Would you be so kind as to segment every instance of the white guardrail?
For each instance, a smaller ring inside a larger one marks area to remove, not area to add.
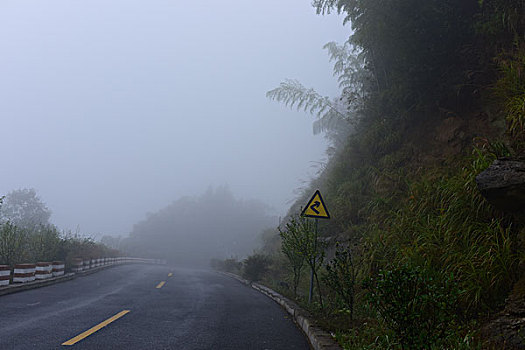
[[[51,262],[43,262],[31,263],[15,264],[13,268],[8,265],[0,265],[0,287],[7,286],[10,284],[21,284],[38,280],[44,280],[64,275],[66,268],[64,261],[55,261]],[[74,258],[72,261],[71,270],[75,273],[83,273],[87,271],[93,271],[100,267],[134,263],[157,264],[166,264],[166,260],[160,259],[151,259],[127,257],[114,257],[110,258]]]

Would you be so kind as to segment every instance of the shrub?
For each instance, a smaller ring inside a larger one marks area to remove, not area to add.
[[[427,270],[405,264],[386,270],[381,270],[375,278],[369,280],[364,287],[368,289],[367,299],[372,307],[380,316],[394,333],[397,340],[405,349],[427,349],[446,339],[452,332],[456,323],[456,305],[460,291],[452,275],[442,277]]]
[[[119,254],[118,250],[111,249],[103,244],[95,242],[92,238],[83,237],[69,233],[65,233],[61,234],[55,226],[51,225],[41,225],[30,230],[18,227],[10,222],[0,224],[0,264],[13,265],[17,263],[42,261],[65,260],[67,268],[72,265],[72,260],[79,257],[86,258],[113,257]]]
[[[26,249],[27,235],[25,231],[8,222],[0,225],[0,264],[13,265],[22,261],[27,254]]]
[[[33,261],[51,261],[59,257],[59,251],[61,243],[60,233],[55,226],[49,225],[45,226],[41,225],[38,229],[34,230],[28,237],[28,251]]]
[[[333,259],[326,265],[326,272],[323,279],[326,285],[335,292],[344,304],[346,309],[349,310],[351,319],[353,319],[354,301],[354,295],[355,291],[354,287],[356,278],[356,274],[351,254],[350,249],[341,247],[339,243],[337,243],[335,255]]]
[[[234,273],[239,273],[241,270],[242,266],[242,262],[238,261],[234,258],[233,257],[226,259],[222,260],[218,259],[211,259],[210,262],[210,266],[214,269],[220,271]]]
[[[251,282],[256,282],[261,280],[264,274],[268,271],[270,264],[270,260],[266,255],[256,253],[250,256],[243,261],[243,277],[247,279]]]

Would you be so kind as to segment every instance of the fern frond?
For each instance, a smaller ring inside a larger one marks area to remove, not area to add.
[[[301,83],[296,80],[287,79],[279,85],[279,87],[267,92],[266,96],[271,99],[282,103],[291,108],[296,107],[297,110],[303,110],[315,115],[319,118],[328,111],[338,115],[341,118],[345,119],[346,115],[338,110],[333,104],[328,97],[323,97],[312,88],[308,89],[304,87]]]
[[[362,108],[366,95],[366,85],[369,73],[365,68],[365,62],[361,53],[353,47],[351,43],[348,41],[341,45],[333,42],[328,43],[322,47],[328,51],[330,60],[334,62],[333,74],[338,78],[339,86],[342,90],[342,96],[333,100],[326,96],[322,96],[313,89],[308,89],[296,80],[285,80],[276,88],[267,92],[266,96],[271,99],[282,103],[291,108],[295,108],[314,115],[318,118],[313,124],[313,130],[314,134],[324,133],[335,144],[339,144],[339,138],[349,135],[362,113]],[[328,5],[328,1],[316,1],[315,3]]]
[[[316,10],[317,14],[323,14],[321,15],[330,14],[335,7],[338,6],[339,0],[313,0],[312,5]]]
[[[332,109],[319,118],[313,122],[313,134],[319,134],[326,131],[335,129],[341,120],[340,115],[336,113]]]
[[[323,48],[327,50],[329,55],[330,61],[334,61],[333,71],[333,75],[338,77],[339,85],[341,89],[353,88],[355,90],[363,90],[363,81],[366,81],[367,72],[365,69],[365,63],[362,56],[356,49],[352,47],[351,43],[348,41],[342,45],[332,42],[325,44]]]

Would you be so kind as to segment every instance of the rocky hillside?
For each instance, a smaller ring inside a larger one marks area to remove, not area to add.
[[[376,342],[394,339],[387,348],[418,348],[523,347],[522,326],[524,299],[521,293],[524,275],[525,231],[525,4],[521,1],[430,1],[402,0],[388,3],[366,0],[318,1],[313,2],[320,13],[335,11],[343,12],[354,30],[347,44],[328,47],[343,88],[339,106],[297,90],[295,96],[289,92],[293,86],[285,85],[269,93],[271,97],[291,105],[295,102],[318,113],[317,125],[333,142],[332,156],[319,175],[290,209],[288,220],[298,215],[315,189],[321,189],[333,218],[319,224],[321,242],[327,243],[325,263],[334,257],[336,242],[352,255],[351,289],[357,316],[345,326],[330,323],[342,311],[340,301],[342,281],[336,289],[331,288],[329,268],[320,291],[335,301],[330,312],[322,311],[320,316],[348,348],[383,348]],[[269,283],[285,276],[286,259],[278,257]],[[416,309],[408,313],[408,319],[398,319],[399,315],[415,305],[433,308],[429,316],[420,315]],[[395,285],[420,290],[413,295],[408,292],[395,296]],[[404,330],[412,327],[429,336],[427,342]],[[272,246],[272,239],[267,236],[267,247]],[[440,304],[441,299],[454,302]],[[479,332],[483,326],[491,331]],[[341,119],[349,126],[342,128]]]

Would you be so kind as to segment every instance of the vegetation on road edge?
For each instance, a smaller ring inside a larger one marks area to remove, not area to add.
[[[72,260],[79,257],[88,258],[115,257],[119,255],[118,250],[112,249],[88,237],[84,237],[70,232],[60,232],[57,227],[49,223],[50,212],[45,205],[36,195],[35,189],[23,189],[10,192],[7,196],[0,198],[0,264],[12,266],[18,263],[64,261],[69,269],[72,265]]]
[[[502,212],[487,202],[478,191],[474,178],[497,158],[525,158],[525,4],[521,0],[499,1],[401,0],[387,3],[373,0],[315,0],[314,5],[320,14],[338,10],[352,26],[352,34],[345,44],[330,43],[326,46],[342,88],[341,96],[334,98],[325,97],[294,80],[287,80],[267,94],[269,98],[312,113],[315,117],[314,133],[324,132],[331,144],[328,161],[289,210],[289,215],[272,235],[266,231],[261,252],[268,255],[272,263],[262,282],[302,304],[347,349],[457,349],[502,348],[503,344],[491,345],[490,334],[480,332],[481,326],[502,308],[514,285],[524,276],[525,240],[525,220],[523,214]],[[324,302],[308,302],[309,272],[306,268],[309,229],[298,225],[297,214],[315,189],[320,189],[331,212],[332,220],[320,223],[318,242],[326,256],[319,271],[321,284],[315,289]],[[234,271],[241,266],[231,259],[221,267]]]

